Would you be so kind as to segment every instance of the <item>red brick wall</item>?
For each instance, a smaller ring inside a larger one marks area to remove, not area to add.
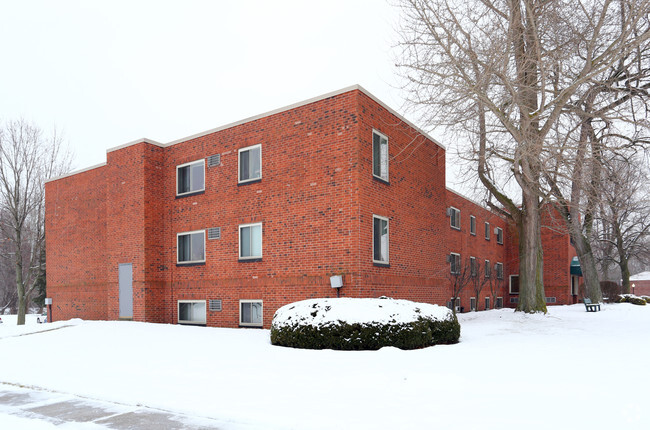
[[[443,304],[451,297],[446,256],[451,252],[475,256],[483,267],[485,259],[504,263],[505,279],[513,268],[510,232],[501,218],[445,188],[445,149],[434,143],[363,92],[354,90],[162,147],[145,141],[109,151],[105,167],[48,183],[48,286],[63,305],[60,317],[119,318],[118,264],[133,264],[134,320],[173,323],[178,321],[178,300],[222,300],[222,311],[207,311],[207,325],[234,327],[239,326],[239,300],[263,300],[264,327],[268,327],[275,310],[286,303],[307,298],[337,296],[328,279],[333,275],[343,275],[342,296],[361,297],[387,296]],[[176,196],[176,166],[220,154],[221,165],[205,169],[205,191],[189,196]],[[177,265],[177,233],[206,229],[206,263],[191,265]],[[239,262],[239,225],[262,222],[263,258],[259,261]],[[238,149],[258,144],[262,146],[262,180],[238,185]],[[373,214],[389,218],[390,267],[373,264],[372,247]],[[372,130],[377,130],[389,138],[389,184],[375,179],[372,174]],[[461,209],[462,231],[451,230],[446,212],[448,205]],[[97,289],[90,298],[76,287],[88,284],[91,271]],[[221,239],[207,240],[207,228],[221,227]],[[476,215],[477,236],[469,235],[469,214]],[[495,226],[504,228],[504,245],[496,244]],[[469,297],[475,295],[467,288],[462,295],[463,305],[469,310]],[[79,258],[76,243],[95,251]],[[488,291],[486,286],[477,301],[482,310]],[[490,241],[484,238],[484,221],[490,222]]]
[[[107,318],[107,298],[105,260],[106,256],[106,167],[98,167],[69,177],[49,182],[45,186],[46,196],[46,226],[47,286],[48,296],[53,299],[52,316],[55,320],[75,318],[102,319]]]

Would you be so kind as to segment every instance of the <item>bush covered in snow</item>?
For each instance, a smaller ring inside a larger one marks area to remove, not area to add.
[[[439,344],[457,343],[460,336],[460,323],[448,308],[435,305],[387,298],[372,299],[350,298],[326,298],[305,300],[283,306],[275,313],[271,327],[271,343],[275,345],[311,349],[360,350],[376,350],[386,346],[391,346],[403,349],[414,349]]]
[[[616,302],[619,303],[629,303],[637,305],[646,305],[647,301],[643,297],[639,297],[632,294],[621,294]]]

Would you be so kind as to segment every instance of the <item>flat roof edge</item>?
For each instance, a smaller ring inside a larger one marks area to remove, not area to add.
[[[147,143],[155,145],[161,147],[165,147],[166,145],[147,138],[142,138],[114,147],[112,147],[106,150],[107,153],[115,151],[130,146],[140,143]]]
[[[69,173],[55,177],[47,179],[45,182],[46,183],[61,179],[79,174],[88,171],[98,168],[106,166],[106,162],[99,164],[73,171]]]
[[[471,198],[468,197],[464,195],[459,192],[448,187],[446,187],[446,190],[457,196],[466,200],[488,211],[501,218],[503,218],[503,216],[492,209],[486,205],[480,203]]]

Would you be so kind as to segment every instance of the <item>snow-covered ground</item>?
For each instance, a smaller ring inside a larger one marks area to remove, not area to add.
[[[390,348],[362,352],[299,350],[270,346],[268,330],[222,329],[128,322],[88,322],[76,320],[43,324],[28,323],[25,327],[14,327],[5,315],[0,326],[0,383],[21,385],[127,405],[142,405],[194,416],[219,419],[224,429],[409,429],[418,428],[509,429],[588,428],[605,429],[650,428],[650,412],[647,393],[650,386],[650,306],[604,305],[601,312],[587,313],[583,305],[551,307],[548,315],[527,315],[504,309],[459,315],[462,330],[461,343],[409,351]],[[0,428],[9,428],[18,418],[3,413],[0,407]]]

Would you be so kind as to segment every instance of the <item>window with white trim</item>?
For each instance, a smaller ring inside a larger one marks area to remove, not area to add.
[[[206,324],[206,304],[205,300],[178,300],[178,324]]]
[[[476,277],[478,273],[478,267],[477,262],[475,257],[470,257],[470,272],[472,277]]]
[[[486,240],[490,240],[490,226],[489,222],[485,222],[485,238]]]
[[[177,264],[183,264],[198,263],[205,262],[205,233],[204,229],[199,231],[185,232],[177,234]]]
[[[451,228],[455,229],[460,230],[460,210],[454,207],[450,207],[449,209],[450,223]]]
[[[472,215],[470,217],[470,234],[472,235],[476,235],[476,217]]]
[[[450,270],[451,274],[455,274],[456,275],[460,274],[461,265],[461,261],[460,254],[454,253],[450,253]]]
[[[489,260],[485,260],[485,265],[484,269],[485,279],[490,278],[491,274],[491,269],[490,262]]]
[[[248,326],[261,327],[263,324],[263,300],[240,300],[240,322],[239,322],[241,326]]]
[[[496,240],[497,244],[503,244],[503,231],[501,228],[497,227],[496,230]]]
[[[470,311],[477,311],[476,297],[470,297]]]
[[[239,176],[238,183],[243,183],[261,179],[262,175],[261,167],[262,161],[261,144],[239,149],[238,152]]]
[[[176,167],[177,187],[176,195],[180,196],[192,193],[196,193],[205,190],[205,159],[195,161],[180,165]]]
[[[495,307],[495,309],[499,309],[503,308],[503,297],[497,297]]]
[[[519,294],[519,275],[510,275],[509,280],[509,290],[510,294]]]
[[[262,258],[262,223],[257,223],[253,224],[239,225],[239,259],[243,260],[248,259],[257,259]]]
[[[497,279],[503,279],[504,276],[503,271],[503,264],[499,262],[497,262],[495,266],[496,276]]]
[[[485,310],[489,310],[490,308],[490,298],[491,297],[487,296],[485,298]]]
[[[373,215],[373,263],[388,264],[389,262],[389,222],[388,218],[375,215]]]
[[[389,157],[388,150],[388,138],[380,132],[373,130],[373,176],[374,176],[385,181],[389,181],[388,170]]]

